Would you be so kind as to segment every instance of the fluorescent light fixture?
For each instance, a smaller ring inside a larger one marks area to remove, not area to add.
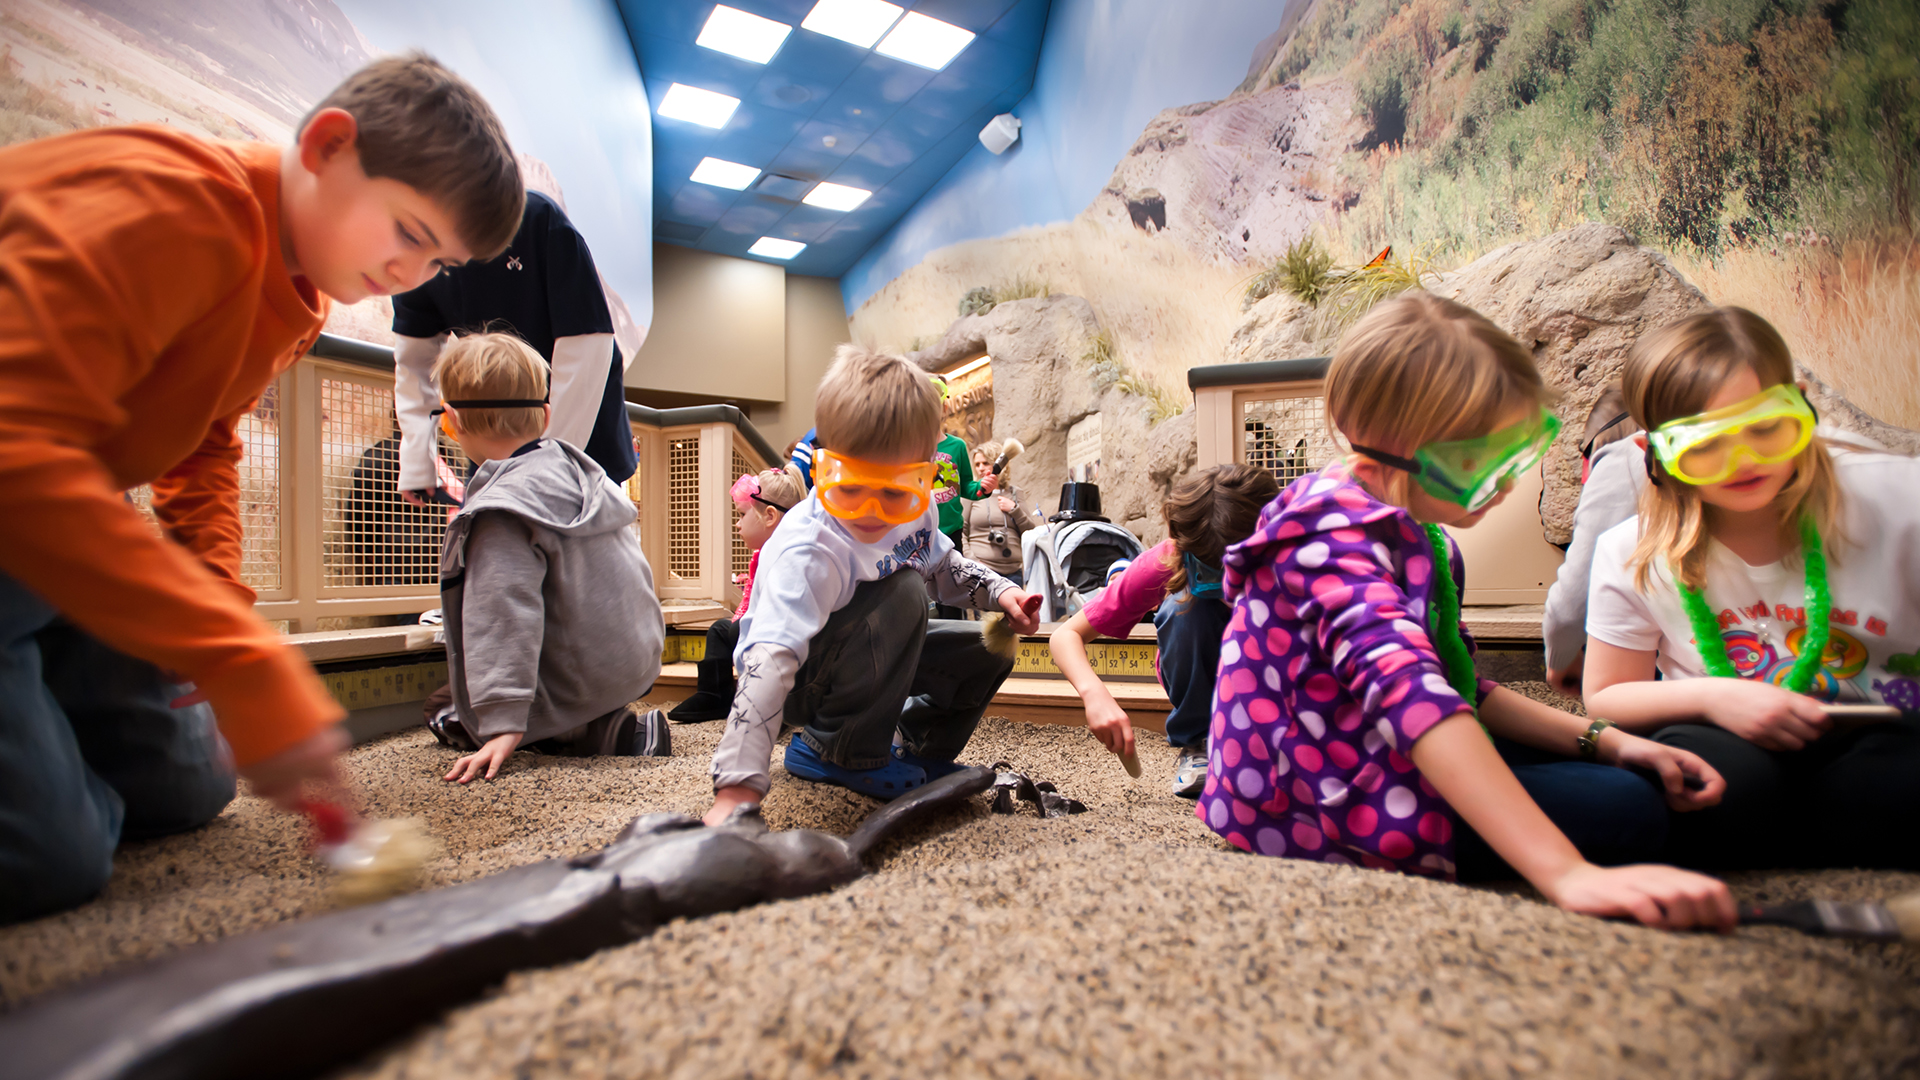
[[[808,246],[801,242],[762,236],[749,249],[749,253],[775,259],[785,260],[793,258]]]
[[[736,190],[744,190],[758,177],[760,170],[755,167],[705,156],[689,177],[693,182]]]
[[[974,39],[973,32],[915,12],[909,12],[875,49],[878,53],[934,70],[941,70]]]
[[[811,190],[802,201],[806,204],[836,211],[851,211],[865,202],[872,195],[871,191],[822,181]]]
[[[991,363],[991,355],[983,355],[951,371],[944,373],[945,377],[950,380],[959,378]]]
[[[901,15],[903,8],[883,0],[820,0],[801,23],[802,28],[839,39],[864,49],[873,46]]]
[[[696,44],[759,64],[765,64],[775,55],[791,31],[791,26],[724,5],[717,5],[696,40]]]
[[[657,110],[661,116],[690,122],[718,130],[726,124],[739,104],[739,99],[722,94],[674,82],[664,96]]]

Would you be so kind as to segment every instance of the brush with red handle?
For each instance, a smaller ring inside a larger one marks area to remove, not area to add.
[[[316,834],[314,857],[335,872],[334,891],[336,901],[343,905],[370,903],[416,889],[424,864],[438,852],[438,845],[426,834],[420,818],[365,821],[339,803],[306,799],[298,807],[314,826]]]

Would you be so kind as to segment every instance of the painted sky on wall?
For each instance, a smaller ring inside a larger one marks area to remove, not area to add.
[[[1210,0],[1206,4],[1166,3],[1155,0],[1054,0],[1032,92],[1011,111],[1022,121],[1021,141],[999,158],[977,145],[907,215],[841,278],[842,294],[849,314],[891,280],[942,246],[1070,219],[1093,201],[1150,119],[1164,108],[1224,98],[1245,79],[1257,46],[1280,26],[1286,0]]]
[[[568,213],[589,243],[600,272],[623,297],[641,328],[652,322],[652,164],[650,111],[636,58],[612,0],[454,0],[334,0],[371,44],[386,53],[422,48],[475,84],[500,115],[516,148],[545,161],[564,190]]]

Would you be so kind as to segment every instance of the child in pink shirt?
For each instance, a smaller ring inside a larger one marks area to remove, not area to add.
[[[1094,635],[1126,639],[1133,626],[1152,614],[1158,646],[1157,674],[1173,705],[1166,726],[1168,742],[1180,750],[1172,790],[1175,796],[1196,797],[1205,781],[1208,726],[1222,635],[1230,612],[1221,595],[1220,558],[1227,545],[1248,536],[1263,505],[1278,492],[1278,484],[1267,470],[1245,465],[1221,465],[1177,485],[1164,506],[1170,537],[1138,557],[1090,604],[1058,627],[1049,640],[1053,658],[1083,699],[1090,731],[1111,751],[1126,757],[1134,750],[1131,723],[1087,663],[1086,644]]]

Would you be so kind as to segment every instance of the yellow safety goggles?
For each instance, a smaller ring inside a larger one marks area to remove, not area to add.
[[[824,508],[833,516],[850,520],[873,517],[892,525],[904,524],[919,518],[929,506],[937,467],[932,460],[893,465],[878,464],[821,449],[815,452],[813,468],[816,488]]]
[[[1777,384],[1748,399],[1723,408],[1666,422],[1649,434],[1649,445],[1670,476],[1692,485],[1714,484],[1725,480],[1736,472],[1743,458],[1756,464],[1772,464],[1790,459],[1805,449],[1813,437],[1816,417],[1798,389],[1790,384]]]

